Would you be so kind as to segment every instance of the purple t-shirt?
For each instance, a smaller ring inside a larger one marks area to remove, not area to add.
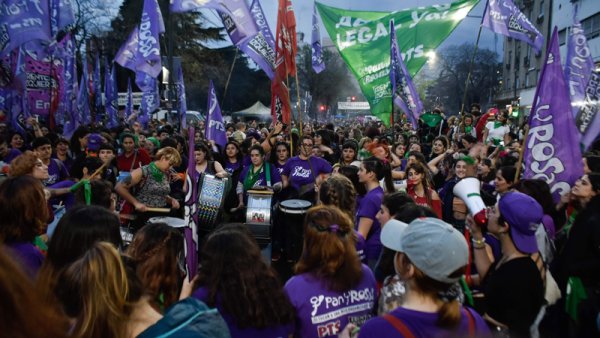
[[[224,169],[229,173],[230,177],[236,169],[237,170],[241,165],[241,162],[239,161],[233,163],[228,160],[223,161],[225,162]]]
[[[286,325],[261,329],[251,328],[247,328],[241,329],[236,326],[234,318],[230,315],[224,313],[219,300],[219,296],[217,296],[217,302],[216,307],[223,317],[230,331],[231,337],[242,338],[286,338],[293,333],[293,322]],[[193,297],[207,303],[208,299],[208,289],[204,287],[201,287],[192,294]]]
[[[278,171],[280,175],[283,173],[283,168],[284,170],[285,165],[287,162],[283,164],[281,164],[277,161],[275,161],[274,166]]]
[[[278,171],[274,167],[273,165],[269,163],[270,167],[271,182],[271,186],[282,181]],[[255,187],[262,186],[267,186],[266,173],[263,166],[263,168],[261,171],[257,180],[254,185]],[[243,184],[246,177],[250,169],[254,167],[251,165],[243,168],[239,178],[239,182]]]
[[[44,260],[44,255],[40,251],[34,244],[26,242],[21,242],[17,243],[6,243],[7,247],[10,248],[11,253],[15,260],[22,268],[31,278],[35,278],[38,272],[41,267]]]
[[[376,297],[376,282],[372,271],[366,266],[362,264],[362,279],[356,287],[344,292],[337,292],[328,290],[325,282],[310,273],[304,273],[293,277],[286,283],[285,288],[292,304],[296,310],[296,326],[294,336],[305,338],[335,336],[350,322],[360,326],[373,316]]]
[[[50,186],[55,184],[68,178],[69,174],[67,170],[65,165],[60,160],[56,159],[50,159],[50,162],[48,166],[48,170],[49,178],[43,182],[45,186]]]
[[[3,158],[0,159],[0,161],[2,161],[6,163],[6,164],[10,164],[12,160],[20,155],[21,155],[21,151],[17,150],[19,149],[10,148],[8,151],[7,155]]]
[[[312,156],[307,160],[302,160],[297,156],[288,160],[283,169],[282,174],[288,177],[289,182],[292,187],[297,190],[302,186],[307,184],[314,183],[316,178],[321,174],[328,174],[332,172],[332,166],[326,161],[324,159]],[[314,171],[314,173],[311,172],[311,164]]]
[[[365,255],[368,260],[378,260],[382,248],[381,239],[380,241],[381,226],[379,222],[375,217],[380,209],[384,193],[383,189],[379,186],[367,192],[367,193],[361,200],[357,210],[355,223],[357,228],[361,217],[373,220],[373,222],[366,239],[365,240]]]
[[[400,319],[404,325],[408,328],[415,337],[434,337],[438,338],[451,337],[469,337],[469,320],[465,312],[466,308],[461,308],[462,315],[460,323],[456,330],[451,330],[439,328],[436,324],[438,317],[438,313],[432,313],[424,312],[398,307],[390,313],[392,315]],[[391,338],[404,336],[383,317],[375,317],[362,326],[359,333],[359,337],[382,337]],[[475,336],[479,338],[491,337],[490,330],[480,315],[473,310],[470,310],[475,322]]]

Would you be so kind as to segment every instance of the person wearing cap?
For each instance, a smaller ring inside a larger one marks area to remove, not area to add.
[[[304,226],[304,239],[303,252],[298,263],[295,267],[295,276],[288,280],[284,288],[296,312],[295,337],[312,338],[334,336],[351,321],[360,325],[373,316],[376,299],[376,282],[372,272],[367,266],[361,263],[355,248],[356,239],[351,219],[337,207],[321,205],[309,209],[306,215]]]
[[[544,215],[543,210],[539,203],[531,197],[522,193],[513,191],[504,193],[495,207],[488,209],[487,218],[487,231],[495,235],[500,241],[502,257],[492,263],[486,251],[482,228],[475,222],[471,216],[467,216],[467,223],[471,231],[474,253],[474,260],[485,295],[485,304],[486,312],[484,316],[489,325],[497,331],[506,331],[513,337],[530,337],[530,329],[536,318],[544,302],[544,284],[545,272],[543,263],[539,257],[538,248],[535,234],[542,221]]]
[[[359,337],[438,337],[442,336],[463,337],[490,337],[489,329],[482,318],[474,310],[461,306],[460,301],[461,290],[457,282],[464,273],[468,262],[468,247],[463,235],[450,225],[436,218],[418,218],[407,225],[401,222],[388,222],[384,227],[381,238],[384,246],[396,252],[394,262],[395,271],[405,283],[406,292],[402,305],[386,315],[369,320],[360,328]],[[355,328],[349,327],[345,331]]]

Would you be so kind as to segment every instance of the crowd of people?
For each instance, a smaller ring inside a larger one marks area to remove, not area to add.
[[[483,113],[475,103],[468,113],[446,118],[438,108],[432,113],[442,115],[442,123],[432,127],[422,122],[416,131],[409,122],[387,127],[380,123],[362,124],[354,120],[286,126],[280,123],[239,122],[226,125],[228,141],[223,146],[204,138],[202,122],[193,134],[175,129],[165,121],[151,121],[147,127],[137,122],[110,130],[99,125],[81,126],[68,138],[34,119],[27,120],[29,129],[19,133],[0,121],[0,325],[2,336],[23,337],[328,337],[600,337],[600,144],[594,144],[582,159],[586,173],[556,202],[546,181],[520,178],[523,131],[504,109]],[[197,275],[187,276],[186,262],[185,237],[176,224],[148,221],[159,215],[181,220],[195,217],[183,211],[191,192],[207,174],[228,182],[214,225],[200,224]],[[272,191],[270,246],[268,257],[245,222],[250,190]],[[484,221],[474,216],[469,202],[454,188],[464,180],[476,178],[475,192],[486,206]],[[312,207],[302,213],[300,237],[291,230],[293,220],[278,210],[282,202],[300,199]],[[294,270],[290,277],[276,266],[285,264]],[[302,248],[296,254],[289,247]]]

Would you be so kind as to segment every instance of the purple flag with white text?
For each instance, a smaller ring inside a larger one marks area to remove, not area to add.
[[[227,138],[222,115],[212,80],[211,79],[209,89],[207,114],[205,126],[205,136],[207,140],[214,140],[215,144],[217,144],[224,148],[227,142]]]
[[[136,56],[138,44],[138,27],[135,27],[129,35],[128,39],[125,42],[121,47],[115,56],[115,62],[116,62],[123,67],[135,71],[136,69]]]
[[[107,128],[114,128],[119,125],[118,116],[118,94],[116,78],[116,69],[115,65],[111,65],[105,59],[105,82],[104,86],[105,100],[105,108],[107,116]]]
[[[254,0],[250,7],[250,13],[252,16],[254,23],[258,29],[257,33],[250,38],[244,40],[240,43],[236,45],[257,64],[266,74],[270,79],[274,79],[274,69],[275,51],[274,38],[268,24],[262,9],[258,0]]]
[[[511,0],[489,0],[483,15],[482,21],[482,25],[487,28],[496,33],[523,41],[531,45],[539,54],[542,48],[544,40],[543,36],[535,26],[528,19]]]
[[[127,122],[132,115],[133,113],[133,101],[132,92],[131,79],[128,79],[128,85],[127,90],[128,88],[127,96],[127,100],[125,108],[125,119]]]
[[[66,138],[70,138],[73,133],[79,126],[78,109],[76,109],[76,100],[78,91],[77,82],[77,68],[75,47],[75,37],[69,34],[69,39],[66,44],[65,48],[64,65],[63,73],[65,87],[64,89],[62,98],[64,111],[64,121],[63,134]]]
[[[0,5],[0,57],[4,56],[28,41],[35,40],[49,41],[51,39],[50,16],[50,12],[48,1],[42,1],[4,0]]]
[[[312,68],[317,74],[321,72],[325,69],[325,64],[323,59],[322,50],[321,39],[319,25],[317,17],[316,6],[313,7],[312,26]]]
[[[417,91],[403,61],[396,37],[394,21],[390,19],[390,41],[391,47],[390,51],[391,55],[390,64],[390,79],[392,87],[392,95],[394,104],[401,108],[411,121],[413,128],[417,129],[419,117],[423,109],[423,105],[420,99]]]
[[[143,72],[136,73],[136,83],[143,92],[142,99],[139,109],[138,121],[142,123],[145,128],[150,120],[150,114],[160,107],[160,98],[158,88],[158,81],[152,77],[148,74]]]
[[[50,13],[51,35],[54,38],[58,32],[66,27],[72,25],[75,21],[75,19],[71,0],[49,0],[51,15]]]
[[[153,77],[157,77],[162,70],[162,66],[160,52],[159,34],[164,33],[165,29],[163,18],[157,0],[144,0],[144,5],[141,20],[139,27],[138,44],[135,56],[135,70],[144,72],[149,74]]]
[[[186,193],[184,205],[184,219],[187,226],[184,228],[185,244],[184,250],[186,259],[186,269],[188,281],[190,281],[196,276],[198,264],[198,251],[199,247],[198,234],[198,214],[197,210],[198,206],[198,179],[199,175],[195,175],[195,161],[189,160],[186,172],[186,184],[188,188]],[[195,131],[193,126],[190,126],[188,130],[189,139],[188,158],[193,159],[195,146],[194,139]]]
[[[561,65],[557,30],[556,26],[548,46],[547,53],[529,117],[529,131],[525,148],[524,161],[525,165],[524,178],[543,179],[550,187],[554,202],[558,202],[561,195],[569,191],[577,179],[583,175],[582,156],[579,145],[579,136],[574,123],[569,97],[569,93]]]
[[[577,6],[574,6],[573,23],[569,32],[567,43],[568,46],[564,73],[569,89],[572,111],[575,121],[576,126],[581,135],[581,142],[583,150],[587,150],[600,133],[600,118],[598,118],[600,111],[600,71],[596,70],[592,57],[592,53],[588,45],[584,30],[581,24],[577,19]]]
[[[176,84],[177,97],[179,110],[179,115],[181,120],[181,124],[180,126],[181,130],[187,129],[186,112],[187,114],[187,100],[185,90],[185,86],[183,74],[182,67],[177,67],[178,70]]]

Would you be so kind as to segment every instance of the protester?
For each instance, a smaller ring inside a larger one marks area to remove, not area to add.
[[[277,192],[281,190],[281,178],[278,172],[272,164],[264,161],[264,152],[263,147],[257,144],[250,148],[251,165],[245,167],[239,177],[236,190],[239,200],[238,209],[246,205],[248,197],[248,191],[253,189],[270,188]]]
[[[408,183],[407,192],[410,197],[412,197],[417,205],[425,206],[431,208],[437,214],[439,218],[442,218],[442,207],[440,199],[436,191],[431,188],[427,175],[428,172],[423,164],[417,163],[411,163],[407,169]]]
[[[137,148],[136,139],[134,135],[129,133],[123,133],[120,138],[120,143],[122,147],[123,152],[117,156],[117,167],[119,171],[124,172],[133,172],[134,170],[146,165],[150,164],[151,160],[150,156],[146,152],[143,148]]]
[[[341,210],[332,206],[317,206],[309,209],[305,219],[303,252],[295,268],[296,275],[286,283],[285,289],[296,311],[295,336],[305,338],[330,336],[336,334],[350,322],[360,326],[373,315],[376,295],[376,283],[370,268],[361,264],[355,248],[356,239],[352,227],[352,222]]]

